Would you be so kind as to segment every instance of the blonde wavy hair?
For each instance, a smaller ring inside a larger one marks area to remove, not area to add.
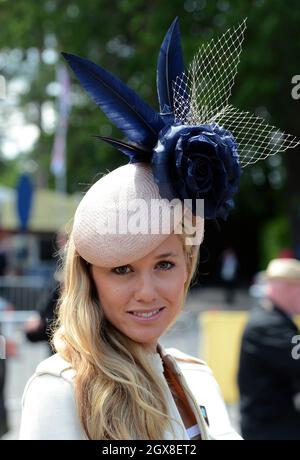
[[[64,250],[61,266],[63,273],[63,284],[57,308],[57,320],[53,330],[52,346],[64,359],[68,361],[76,372],[74,380],[75,398],[80,421],[88,439],[95,440],[159,440],[164,439],[165,430],[172,427],[164,392],[164,384],[150,360],[142,345],[133,341],[122,333],[106,320],[101,307],[96,289],[87,263],[76,251],[71,233],[69,240]],[[188,290],[194,278],[199,258],[199,246],[186,245],[184,229],[183,233],[178,235],[182,242],[187,264],[188,274],[181,303],[181,310],[185,302]],[[176,322],[176,318],[168,329]]]

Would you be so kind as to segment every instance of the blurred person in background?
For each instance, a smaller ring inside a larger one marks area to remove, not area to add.
[[[249,440],[278,439],[282,440],[300,439],[300,360],[292,353],[295,343],[291,340],[300,333],[293,317],[300,312],[300,260],[285,258],[278,258],[270,262],[265,273],[266,285],[265,289],[266,295],[257,307],[253,309],[243,334],[242,338],[238,376],[238,383],[240,394],[241,431],[244,438]]]
[[[0,276],[4,276],[6,274],[7,266],[8,268],[7,252],[6,247],[5,240],[0,230]]]
[[[54,286],[48,294],[46,300],[44,297],[44,302],[41,303],[41,307],[39,311],[38,310],[38,315],[32,316],[25,322],[24,330],[27,340],[33,343],[44,341],[47,342],[49,349],[49,354],[52,354],[52,349],[50,344],[51,336],[51,327],[54,320],[55,314],[55,310],[60,293],[60,283],[58,279],[57,279]]]
[[[233,249],[229,247],[222,252],[221,259],[221,270],[220,274],[224,288],[225,300],[226,304],[231,304],[234,302],[236,285],[237,281],[238,263],[237,255]]]
[[[5,434],[8,432],[7,410],[6,411],[5,400],[4,390],[5,388],[5,380],[6,370],[5,359],[0,359],[0,438]]]
[[[50,342],[51,340],[51,329],[55,316],[55,309],[60,295],[61,287],[61,274],[59,270],[57,270],[54,275],[54,282],[51,286],[51,289],[44,294],[41,299],[39,304],[38,315],[29,317],[24,326],[24,330],[27,340],[33,343],[44,341],[48,344],[50,356],[53,352]],[[67,240],[67,236],[65,232],[59,232],[56,237],[56,242],[57,250],[54,255],[56,255],[61,251],[63,251]]]

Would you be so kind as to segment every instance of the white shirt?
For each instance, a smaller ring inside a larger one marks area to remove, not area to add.
[[[154,366],[163,377],[165,384],[166,398],[168,406],[169,415],[175,418],[180,423],[171,422],[175,433],[175,438],[171,430],[166,430],[164,440],[187,440],[196,435],[197,427],[201,433],[202,439],[242,439],[238,433],[232,428],[219,387],[209,367],[202,361],[175,348],[164,349],[159,343],[159,353],[155,353],[152,357]],[[75,403],[73,379],[76,372],[69,365],[59,354],[55,354],[40,363],[32,377],[28,381],[24,390],[22,401],[22,415],[19,439],[50,440],[82,440],[88,439],[80,423]],[[185,427],[167,382],[164,376],[164,365],[165,359],[179,380],[197,420],[197,425],[187,431]],[[209,426],[201,413],[204,406],[208,420]]]

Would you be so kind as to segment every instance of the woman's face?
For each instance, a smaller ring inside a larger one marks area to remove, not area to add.
[[[139,343],[144,344],[146,348],[152,351],[156,351],[157,341],[179,313],[181,308],[181,302],[184,291],[184,284],[188,277],[185,255],[181,241],[176,234],[172,234],[158,247],[146,256],[131,264],[108,268],[92,265],[92,276],[95,283],[102,308],[106,317],[114,326],[131,339]],[[155,312],[153,316],[143,317],[136,315],[143,313],[151,314]]]

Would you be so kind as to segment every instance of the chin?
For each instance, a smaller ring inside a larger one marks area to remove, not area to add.
[[[145,338],[145,336],[141,337],[133,337],[131,336],[130,338],[137,343],[145,347],[150,347],[154,344],[152,343],[157,343],[159,337],[156,336],[154,337]]]

